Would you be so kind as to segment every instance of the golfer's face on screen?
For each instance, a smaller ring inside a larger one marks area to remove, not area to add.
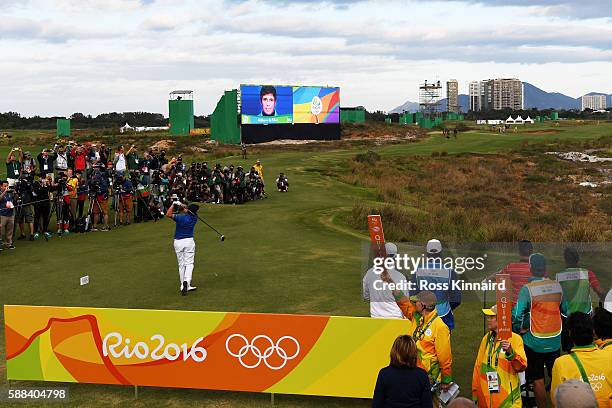
[[[275,107],[275,103],[276,101],[274,95],[270,93],[271,94],[266,94],[262,96],[261,100],[262,106],[262,110],[265,116],[266,115],[274,115]]]

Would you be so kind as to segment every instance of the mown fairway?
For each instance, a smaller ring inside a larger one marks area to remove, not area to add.
[[[287,152],[280,149],[241,161],[238,156],[207,161],[249,166],[259,157],[263,162],[269,198],[241,206],[205,205],[200,213],[227,237],[223,244],[204,225],[198,225],[196,235],[197,249],[194,282],[200,289],[186,297],[179,296],[175,256],[172,247],[173,223],[168,220],[133,225],[111,231],[29,242],[16,241],[17,249],[0,253],[1,304],[15,304],[258,312],[368,316],[368,304],[361,299],[362,245],[367,238],[366,234],[343,225],[340,215],[347,212],[358,200],[376,200],[372,191],[341,183],[329,175],[329,169],[342,171],[344,161],[365,149],[344,149],[315,152]],[[116,386],[70,385],[71,403],[86,406],[169,406],[252,407],[269,406],[269,397],[265,395],[205,391],[140,388],[138,401],[133,401],[133,388]],[[586,139],[612,134],[611,125],[559,127],[559,133],[542,135],[469,133],[461,134],[458,140],[447,140],[435,135],[423,141],[377,147],[373,149],[391,162],[394,156],[423,155],[444,151],[450,154],[465,152],[502,152],[518,146],[524,140]],[[469,392],[473,360],[482,335],[481,302],[466,301],[456,312],[457,323],[453,336],[455,376],[465,395]],[[277,396],[276,405],[296,407],[367,407],[370,401],[288,396]],[[284,195],[275,191],[273,181],[281,170],[289,176],[290,192]],[[4,332],[0,330],[0,386],[6,387]],[[10,146],[0,144],[1,176],[5,174],[4,159]],[[90,285],[79,287],[79,276],[90,275]],[[19,139],[17,135],[11,142],[16,144]],[[29,146],[33,153],[40,151]]]

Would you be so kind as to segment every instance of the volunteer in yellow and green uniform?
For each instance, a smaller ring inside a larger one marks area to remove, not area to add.
[[[522,406],[519,377],[518,373],[524,371],[527,366],[527,360],[521,336],[513,332],[511,339],[502,341],[497,335],[498,324],[497,319],[497,306],[495,305],[489,309],[482,310],[487,317],[489,331],[482,339],[474,367],[472,381],[472,398],[477,404],[479,408],[518,408]]]
[[[437,314],[436,309],[437,298],[433,292],[423,291],[409,299],[397,290],[393,292],[405,317],[411,321],[413,329],[411,334],[417,345],[418,355],[418,365],[427,372],[432,385],[437,383],[442,391],[448,390],[453,381],[452,374],[452,354],[450,338],[450,331],[448,327]]]
[[[543,408],[547,408],[547,399],[545,383],[544,366],[546,368],[550,377],[554,361],[560,356],[562,323],[561,314],[567,314],[567,306],[562,296],[562,289],[558,282],[546,278],[546,260],[542,254],[534,253],[529,258],[530,268],[533,276],[528,283],[521,288],[517,302],[512,313],[513,331],[522,334],[528,365],[526,372],[527,382],[533,383],[537,406]]]
[[[552,372],[551,395],[555,395],[556,389],[561,383],[571,379],[577,379],[589,384],[593,390],[597,400],[599,408],[610,407],[610,397],[612,393],[612,364],[605,351],[593,344],[593,323],[589,315],[581,312],[575,312],[567,319],[570,336],[574,346],[569,354],[559,357],[555,362]]]

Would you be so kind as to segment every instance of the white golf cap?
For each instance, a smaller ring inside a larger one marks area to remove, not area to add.
[[[440,241],[436,239],[432,239],[427,242],[426,250],[428,254],[437,254],[441,252],[442,252],[442,245]]]
[[[385,243],[385,250],[388,256],[396,255],[398,253],[398,249],[396,245],[394,243],[388,242],[389,243]]]
[[[605,298],[604,303],[604,309],[611,313],[612,313],[612,289],[610,289]]]

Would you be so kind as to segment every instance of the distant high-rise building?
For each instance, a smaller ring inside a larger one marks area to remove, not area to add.
[[[482,110],[482,101],[481,86],[482,82],[478,81],[473,81],[469,83],[469,111],[478,111]]]
[[[582,107],[581,110],[590,109],[595,111],[598,110],[605,110],[607,106],[606,95],[596,94],[598,95],[585,95],[581,97],[581,103]]]
[[[521,81],[517,79],[496,79],[492,81],[492,109],[495,110],[509,109],[516,110],[522,110],[524,106],[523,91],[523,85]]]
[[[474,81],[470,83],[470,109],[474,111],[487,110],[500,110],[504,109],[521,110],[524,108],[524,98],[523,85],[521,81],[517,79],[491,79],[482,81]]]
[[[454,79],[450,79],[452,80],[447,81],[447,112],[459,113],[459,107],[458,94],[459,96],[458,87],[458,81]]]

